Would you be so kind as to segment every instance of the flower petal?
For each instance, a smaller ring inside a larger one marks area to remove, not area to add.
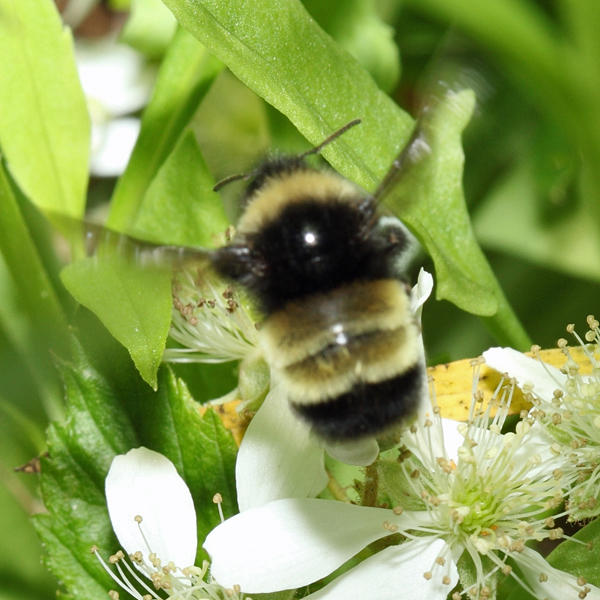
[[[414,516],[408,511],[397,517],[391,510],[359,506],[321,499],[282,499],[238,514],[215,528],[207,537],[204,546],[212,558],[212,574],[221,585],[230,587],[238,583],[246,593],[269,592],[300,587],[318,580],[336,569],[369,543],[390,534],[383,524],[388,521],[402,528],[414,523]]]
[[[322,491],[327,484],[328,479],[324,466],[324,453],[319,441],[312,435],[309,428],[293,413],[280,385],[275,387],[268,394],[259,410],[251,422],[242,440],[236,463],[236,481],[239,507],[241,511],[281,498],[290,498],[313,497]]]
[[[464,436],[459,431],[460,422],[450,419],[442,418],[443,444],[445,451],[445,457],[458,463],[458,450],[463,444],[465,440]]]
[[[146,558],[150,550],[156,554],[164,564],[172,561],[176,566],[183,568],[194,564],[197,545],[196,515],[190,491],[170,460],[157,452],[141,447],[114,458],[105,482],[105,490],[109,514],[114,531],[124,550],[129,554],[141,550]],[[134,520],[138,514],[143,520],[140,525]]]
[[[116,43],[110,38],[97,41],[78,42],[75,49],[78,72],[84,92],[89,101],[98,102],[109,115],[116,116],[125,115],[138,110],[146,104],[152,89],[154,77],[154,70],[148,67],[143,56],[127,45]]]
[[[125,169],[138,136],[140,128],[140,119],[128,117],[115,119],[99,124],[92,124],[92,153],[90,161],[90,170],[94,175],[104,177],[111,177],[120,175]]]
[[[506,373],[517,381],[518,386],[522,388],[526,385],[533,386],[533,390],[541,399],[552,400],[554,390],[563,387],[566,381],[566,376],[557,369],[538,360],[527,356],[511,348],[493,347],[483,353],[486,364],[500,373]]]
[[[325,442],[325,448],[328,454],[337,460],[346,464],[360,466],[367,466],[372,464],[379,454],[379,445],[375,438],[369,437],[351,441],[337,441]]]
[[[421,268],[419,272],[417,283],[412,289],[411,294],[411,309],[418,317],[420,319],[422,307],[425,302],[429,297],[433,289],[433,278],[431,274],[422,268]]]
[[[578,585],[577,577],[553,567],[536,551],[526,546],[523,551],[513,557],[518,564],[527,582],[533,591],[536,598],[543,598],[549,600],[563,600],[567,598],[577,598],[579,593],[584,591],[584,586]],[[600,600],[600,588],[590,584],[584,584],[589,590],[585,596],[585,600]]]
[[[358,600],[375,598],[379,600],[423,600],[444,600],[458,581],[458,574],[454,561],[449,561],[443,571],[434,561],[443,549],[445,542],[427,537],[413,540],[397,546],[391,546],[366,559],[357,566],[345,573],[317,592],[306,596],[306,600]],[[433,572],[431,579],[425,579],[424,574],[429,571]],[[442,577],[448,577],[446,584],[442,582]]]

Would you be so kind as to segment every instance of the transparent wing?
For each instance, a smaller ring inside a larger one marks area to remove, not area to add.
[[[137,237],[121,233],[99,224],[84,220],[78,220],[61,214],[53,213],[47,216],[56,230],[66,239],[70,246],[72,258],[95,256],[108,252],[114,252],[141,267],[165,267],[178,268],[192,266],[202,268],[210,266],[214,251],[206,248],[154,243]]]
[[[393,162],[374,194],[374,198],[378,204],[384,203],[389,192],[395,189],[404,176],[409,172],[411,168],[430,154],[431,149],[426,139],[424,131],[422,117],[416,124],[410,139]]]

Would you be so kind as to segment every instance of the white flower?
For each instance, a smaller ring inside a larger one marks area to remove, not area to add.
[[[281,386],[275,384],[269,391],[260,408],[250,423],[241,443],[236,464],[236,480],[239,508],[244,510],[278,498],[301,497],[315,497],[327,484],[328,479],[324,464],[324,449],[337,460],[361,466],[371,464],[378,455],[379,447],[374,437],[351,442],[326,443],[314,436],[309,427],[292,410]],[[203,288],[198,286],[192,274],[188,274],[176,282],[173,322],[170,335],[185,347],[180,349],[167,349],[164,360],[179,361],[219,362],[229,360],[242,360],[241,375],[248,364],[257,364],[257,334],[255,325],[243,301],[237,298],[231,289],[211,281],[203,281]],[[433,277],[422,269],[411,296],[411,306],[418,319],[423,305],[433,289]]]
[[[534,359],[509,348],[491,348],[483,354],[489,366],[514,378],[534,405],[529,415],[546,443],[558,455],[564,456],[563,470],[571,476],[567,506],[571,520],[584,520],[600,515],[600,392],[600,364],[596,358],[600,341],[600,330],[598,321],[591,315],[586,319],[590,328],[585,337],[587,345],[576,333],[572,324],[566,328],[577,340],[579,347],[569,348],[565,339],[559,340],[559,347],[564,355],[564,365],[559,369],[543,362],[539,348],[534,347]]]
[[[104,39],[96,41],[77,41],[75,52],[78,71],[92,121],[92,149],[90,163],[90,169],[93,174],[99,176],[116,176],[121,174],[129,159],[140,129],[140,121],[138,117],[128,116],[142,108],[148,102],[154,79],[153,70],[148,67],[143,56],[129,47],[118,43],[114,39]]]
[[[212,574],[227,585],[238,583],[248,592],[268,592],[305,586],[330,574],[372,542],[387,538],[387,546],[332,581],[319,591],[309,595],[307,599],[347,600],[373,598],[380,600],[445,599],[459,580],[457,565],[459,559],[469,566],[473,580],[461,582],[465,592],[475,598],[494,598],[498,575],[509,574],[536,597],[561,600],[589,588],[587,598],[600,599],[600,589],[586,585],[570,574],[551,568],[539,553],[527,546],[527,542],[563,538],[563,532],[546,513],[561,504],[561,476],[552,468],[555,457],[549,451],[543,455],[527,423],[520,423],[515,433],[500,435],[510,399],[510,391],[504,391],[490,426],[486,426],[491,413],[474,402],[473,417],[467,425],[443,421],[435,408],[405,435],[400,458],[392,457],[386,466],[386,478],[396,480],[386,490],[401,489],[395,509],[366,507],[327,500],[301,498],[276,500],[238,514],[211,531],[204,544],[212,559]],[[524,579],[511,571],[506,559],[510,558],[518,565]],[[398,532],[409,540],[399,544],[397,539],[387,537]]]
[[[247,359],[257,353],[257,332],[255,324],[244,302],[239,299],[236,293],[222,282],[191,270],[181,270],[173,282],[173,296],[174,302],[170,335],[175,340],[181,344],[182,348],[167,348],[162,359],[172,362],[191,362],[216,363]]]
[[[226,591],[233,600],[244,598],[237,587],[225,590],[208,575],[208,562],[200,568],[194,566],[197,546],[197,530],[195,509],[189,489],[177,472],[172,462],[159,453],[140,446],[114,458],[105,482],[105,490],[109,515],[116,536],[129,558],[121,551],[110,557],[108,563],[114,566],[114,570],[102,559],[96,547],[92,550],[117,585],[137,600],[148,600],[161,597],[155,592],[162,589],[169,597],[193,600],[221,598]],[[141,572],[149,581],[139,576],[137,571]],[[118,597],[111,591],[112,597]]]

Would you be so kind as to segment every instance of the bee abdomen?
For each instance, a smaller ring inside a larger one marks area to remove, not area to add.
[[[309,423],[315,432],[325,439],[336,440],[352,439],[375,434],[413,415],[417,409],[424,379],[421,363],[416,363],[412,367],[395,377],[374,383],[361,382],[353,386],[348,392],[322,402],[306,404],[292,402],[292,407],[303,419]]]
[[[295,410],[324,438],[343,439],[380,432],[411,415],[419,401],[423,370],[418,326],[414,318],[405,286],[394,278],[372,281],[360,281],[289,304],[284,309],[269,316],[260,331],[260,341],[275,378],[284,386],[288,398]]]
[[[335,343],[326,346],[314,354],[287,366],[278,372],[286,387],[289,398],[293,403],[306,404],[322,402],[350,391],[355,385],[377,382],[391,378],[412,367],[418,361],[418,350],[413,343],[406,343],[416,337],[416,332],[411,326],[387,330],[377,330],[346,338],[343,344]]]

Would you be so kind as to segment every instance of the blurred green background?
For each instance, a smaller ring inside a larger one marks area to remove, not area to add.
[[[586,315],[596,310],[594,299],[600,291],[600,7],[595,0],[500,0],[489,4],[466,0],[339,0],[328,2],[308,0],[304,3],[316,20],[368,70],[380,86],[416,117],[433,89],[472,87],[478,95],[478,107],[464,138],[466,158],[464,184],[475,231],[508,298],[532,339],[543,347],[552,346],[571,321],[583,332]],[[49,420],[61,417],[60,385],[52,368],[50,329],[31,319],[0,256],[0,529],[0,600],[46,600],[55,596],[57,586],[40,563],[40,546],[27,516],[41,509],[35,476],[13,471],[44,451],[44,430]],[[194,116],[194,130],[207,162],[216,179],[248,169],[269,150],[295,151],[307,146],[288,121],[225,71],[219,76]],[[173,30],[170,23],[156,20],[157,0],[135,0],[136,18],[128,23],[128,0],[102,4],[73,0],[59,4],[80,38],[112,36],[126,23],[124,39],[143,53],[149,66],[158,61]],[[445,302],[429,301],[424,312],[424,331],[429,360],[434,363],[477,355],[495,342],[479,320]],[[218,368],[223,377],[211,377],[212,387],[207,389],[205,371],[187,367],[180,370],[200,397],[209,398],[227,390],[233,370],[229,365]],[[106,177],[93,179],[89,190],[90,204],[100,210],[113,188],[115,179]],[[421,265],[432,270],[426,255],[415,260],[414,274]],[[236,211],[234,186],[229,191],[232,215]]]

